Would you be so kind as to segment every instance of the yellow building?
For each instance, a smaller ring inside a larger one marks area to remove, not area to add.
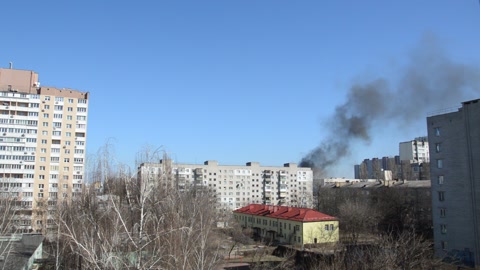
[[[69,200],[75,197],[80,197],[83,187],[86,152],[87,118],[89,98],[89,93],[70,89],[40,86],[38,74],[32,71],[0,68],[0,195],[15,198],[17,210],[13,222],[17,225],[13,229],[17,232],[56,233],[55,210],[58,201]]]
[[[252,228],[254,235],[268,241],[276,241],[283,243],[294,245],[299,245],[321,243],[334,243],[339,241],[339,224],[336,218],[322,213],[312,209],[281,206],[277,206],[257,204],[251,204],[233,211],[234,218],[243,228]]]

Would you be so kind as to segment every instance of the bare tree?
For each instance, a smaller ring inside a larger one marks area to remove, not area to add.
[[[9,259],[9,255],[11,255],[14,247],[13,239],[11,239],[11,234],[16,232],[18,225],[16,220],[16,216],[20,201],[18,201],[16,196],[12,194],[16,194],[9,189],[11,188],[3,188],[2,186],[2,190],[0,193],[0,236],[6,236],[7,239],[0,241],[0,257],[4,257],[4,263],[0,264],[2,267],[2,269],[8,269],[11,263]]]
[[[400,177],[400,171],[399,164],[397,164],[395,158],[389,158],[388,161],[388,169],[391,170],[393,179],[399,179]]]
[[[92,189],[85,190],[80,197],[76,198],[70,203],[66,201],[59,205],[58,215],[59,237],[64,259],[57,264],[65,268],[92,269],[213,269],[220,260],[218,249],[219,243],[217,233],[213,230],[216,222],[215,202],[207,190],[200,192],[193,190],[180,191],[174,186],[162,184],[173,181],[172,167],[167,164],[155,180],[147,185],[142,185],[128,167],[118,164],[110,163],[110,169],[102,172],[107,188],[106,193],[100,196]]]
[[[368,174],[368,170],[367,165],[365,162],[363,162],[360,164],[360,168],[359,171],[360,169],[359,175],[360,173],[360,179],[361,179],[365,180],[369,178]]]
[[[349,241],[354,244],[358,243],[359,239],[362,234],[366,235],[370,235],[376,232],[376,226],[378,222],[379,216],[375,209],[369,206],[368,201],[364,200],[354,200],[348,199],[339,206],[339,212],[338,216],[340,220],[341,229],[344,234],[348,235]]]

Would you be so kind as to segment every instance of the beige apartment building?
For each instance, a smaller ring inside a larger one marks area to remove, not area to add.
[[[0,190],[3,197],[16,198],[17,214],[15,221],[17,232],[38,232],[47,233],[48,229],[54,227],[53,210],[58,200],[68,199],[79,195],[82,191],[85,159],[88,103],[88,93],[69,89],[40,86],[37,73],[32,71],[0,68]]]
[[[221,165],[216,161],[209,160],[201,164],[177,164],[170,161],[161,160],[160,163],[144,163],[139,166],[138,175],[144,190],[148,190],[148,185],[162,181],[161,186],[182,190],[192,188],[211,191],[217,202],[219,208],[228,211],[237,209],[253,203],[305,207],[312,207],[312,195],[313,173],[311,168],[299,167],[294,163],[286,163],[283,167],[277,166],[262,166],[257,162],[249,162],[244,165]],[[162,177],[169,171],[173,177]]]

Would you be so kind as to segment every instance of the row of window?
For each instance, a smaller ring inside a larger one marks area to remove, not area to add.
[[[0,151],[11,151],[28,152],[34,152],[36,151],[36,147],[32,147],[16,146],[9,146],[1,145],[0,147]]]
[[[60,161],[60,157],[51,157],[50,160],[50,162],[55,163],[59,163]],[[73,159],[74,163],[79,164],[83,164],[83,158],[75,158]],[[70,162],[70,158],[65,158],[64,157],[63,162],[68,163]],[[46,157],[40,157],[40,162],[46,162]],[[2,155],[0,155],[0,159],[2,159]],[[22,160],[26,160],[28,159],[24,159]],[[33,159],[34,161],[34,156]],[[41,169],[42,165],[40,168]]]
[[[35,165],[31,165],[13,164],[0,164],[0,169],[20,169],[31,170],[35,169]]]
[[[56,102],[64,102],[64,97],[62,97],[56,96],[55,99]],[[86,104],[87,102],[87,100],[85,99],[78,99],[78,103],[82,104]],[[38,99],[41,98],[37,95],[30,95],[30,98],[33,99]],[[74,99],[72,98],[68,98],[67,101],[68,103],[72,104],[74,103]],[[49,96],[45,96],[44,99],[46,101],[50,101],[51,99],[51,97]]]
[[[0,155],[0,160],[13,160],[30,161],[35,161],[35,156],[31,156],[21,155],[23,156],[15,155]]]
[[[18,125],[36,126],[38,125],[38,121],[34,120],[27,120],[17,119],[13,119],[3,118],[5,119],[0,119],[0,124]]]
[[[13,128],[8,128],[2,127],[1,129],[0,127],[0,132],[3,133],[7,133],[5,132],[12,133],[31,134],[37,134],[37,129],[31,129]]]

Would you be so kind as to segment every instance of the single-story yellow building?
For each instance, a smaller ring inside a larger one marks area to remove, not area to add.
[[[321,243],[333,243],[339,241],[339,224],[336,218],[309,208],[303,208],[256,204],[251,204],[233,211],[234,219],[245,228],[252,228],[254,234],[268,241],[275,241],[295,245],[299,245]]]

